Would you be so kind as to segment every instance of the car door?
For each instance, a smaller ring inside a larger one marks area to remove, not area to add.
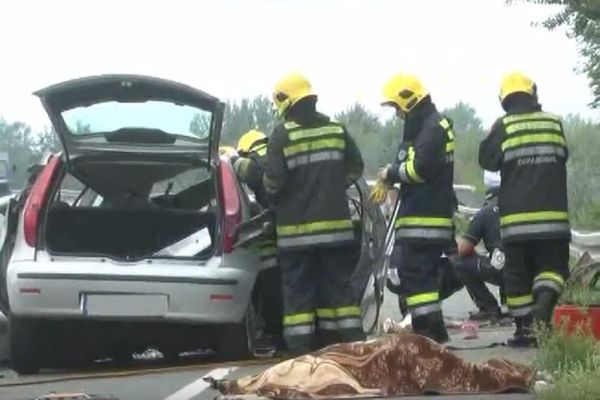
[[[385,283],[386,260],[383,256],[386,231],[386,220],[380,206],[372,202],[369,197],[370,189],[364,178],[359,178],[348,190],[348,197],[361,229],[361,254],[351,280],[354,291],[360,302],[363,324],[363,329],[368,333],[372,333],[376,326],[381,305],[383,301],[383,291]]]

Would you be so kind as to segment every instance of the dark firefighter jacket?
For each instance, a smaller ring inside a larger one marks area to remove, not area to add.
[[[355,240],[346,191],[350,184],[361,176],[364,168],[362,157],[354,141],[347,132],[344,126],[317,112],[315,108],[315,101],[306,101],[302,100],[292,108],[284,123],[275,128],[268,145],[266,174],[264,178],[266,190],[275,206],[277,225],[277,241],[279,250],[292,250],[314,246],[329,246]]]
[[[464,238],[470,242],[476,247],[482,239],[490,258],[495,249],[501,249],[500,220],[497,203],[497,198],[495,194],[491,193],[492,197],[488,198],[483,206],[475,215],[471,220],[464,236]]]
[[[236,173],[240,180],[247,185],[253,192],[256,198],[256,200],[264,209],[269,208],[267,197],[263,182],[263,177],[266,165],[267,142],[266,141],[253,147],[247,155],[231,159]]]
[[[400,195],[401,206],[396,221],[396,241],[424,241],[447,242],[453,240],[453,217],[455,206],[453,186],[454,135],[450,121],[440,115],[428,96],[408,114],[405,122],[404,135],[396,160],[388,174],[389,183],[401,182]]]
[[[536,239],[570,239],[570,229],[568,213],[566,165],[568,151],[561,120],[556,116],[542,111],[541,107],[533,97],[524,95],[513,98],[507,106],[507,114],[495,122],[488,137],[481,142],[479,152],[479,162],[482,168],[494,171],[501,170],[501,187],[499,197],[499,206],[502,242],[515,242]]]

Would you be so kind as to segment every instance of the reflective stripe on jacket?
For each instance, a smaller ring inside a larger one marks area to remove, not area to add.
[[[292,120],[278,126],[274,131],[269,142],[267,157],[267,168],[264,180],[266,188],[276,199],[277,244],[280,249],[297,249],[305,247],[334,245],[355,240],[346,191],[349,183],[362,175],[363,162],[355,143],[341,124],[331,121],[328,117],[318,113],[313,113],[297,120]]]
[[[502,180],[498,203],[499,207],[502,241],[509,242],[539,239],[549,239],[570,238],[570,227],[568,211],[566,164],[568,156],[568,149],[560,118],[549,113],[537,110],[527,112],[510,113],[500,119],[495,123],[489,136],[482,143],[480,149],[480,165],[502,170]]]
[[[397,241],[433,241],[446,242],[453,239],[453,223],[452,219],[454,212],[453,175],[454,161],[454,133],[450,122],[439,114],[432,103],[422,105],[412,116],[408,115],[405,127],[404,141],[401,145],[396,162],[388,174],[392,182],[401,182],[400,196],[401,206],[395,224]]]

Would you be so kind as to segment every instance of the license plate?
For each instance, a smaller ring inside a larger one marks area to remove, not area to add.
[[[164,316],[168,310],[168,297],[165,295],[148,295],[126,294],[86,294],[83,303],[85,314],[92,316],[117,317],[157,317]]]

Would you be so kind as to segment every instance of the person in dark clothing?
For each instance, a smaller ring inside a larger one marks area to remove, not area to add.
[[[238,177],[244,183],[251,189],[255,196],[257,202],[266,210],[269,206],[265,189],[263,183],[263,178],[266,162],[266,157],[268,138],[264,133],[256,130],[250,130],[240,137],[237,148],[237,155],[231,156],[231,162]]]
[[[499,287],[501,300],[503,296],[503,280],[502,271],[504,256],[502,252],[500,234],[500,221],[497,204],[497,198],[500,181],[485,183],[488,188],[484,205],[470,221],[467,231],[458,241],[458,254],[450,259],[458,277],[464,284],[470,296],[478,308],[478,312],[469,317],[474,320],[493,319],[501,317],[501,308],[496,299],[484,283],[489,283]],[[489,256],[477,254],[475,248],[482,240]]]
[[[273,98],[278,114],[285,121],[275,127],[268,144],[266,172],[264,178],[265,188],[276,215],[277,245],[282,274],[284,309],[283,327],[287,350],[291,353],[304,353],[321,346],[340,341],[364,340],[359,300],[352,287],[350,280],[360,255],[360,246],[355,236],[347,198],[347,188],[362,175],[364,164],[358,148],[344,126],[316,110],[317,97],[313,92],[310,82],[300,74],[291,74],[280,81],[275,87]]]
[[[517,326],[514,337],[507,344],[513,346],[531,346],[537,343],[531,332],[531,322],[538,319],[549,327],[554,307],[568,278],[569,244],[571,238],[568,211],[566,164],[568,157],[568,150],[562,123],[559,117],[543,111],[538,101],[536,84],[522,73],[509,73],[502,79],[500,91],[500,101],[506,113],[495,122],[489,135],[481,142],[479,150],[479,163],[484,170],[501,171],[502,179],[498,202],[500,218],[502,244],[506,259],[504,274],[507,304]]]
[[[501,316],[501,309],[496,299],[484,283],[488,283],[499,286],[501,300],[503,296],[503,279],[502,274],[503,256],[500,245],[499,217],[497,211],[497,194],[499,187],[499,182],[487,184],[486,201],[483,207],[471,220],[466,234],[457,241],[452,239],[439,261],[439,295],[442,302],[465,287],[471,298],[478,308],[478,312],[470,315],[470,319],[475,320],[496,319]],[[388,278],[388,289],[394,293],[399,294],[399,279],[395,268],[400,268],[401,257],[398,251],[392,258]],[[475,247],[482,239],[490,256],[475,254]],[[406,316],[406,301],[403,296],[399,295],[399,304],[402,315]]]
[[[387,185],[400,184],[400,210],[395,222],[396,232],[396,242],[394,250],[400,256],[398,271],[402,293],[412,317],[412,327],[415,332],[429,337],[441,343],[446,342],[448,337],[443,318],[439,293],[439,260],[448,243],[454,239],[453,232],[454,195],[453,186],[454,133],[450,122],[439,114],[428,92],[416,76],[408,74],[397,74],[384,85],[384,105],[393,107],[399,117],[405,119],[404,134],[395,162],[380,170],[379,181]],[[371,197],[378,198],[376,190]]]
[[[253,297],[260,318],[264,324],[264,328],[256,341],[256,348],[283,348],[283,328],[282,323],[283,313],[281,287],[281,271],[278,265],[277,258],[276,238],[274,234],[266,237],[258,244],[262,265],[256,280],[256,284]],[[263,133],[256,130],[250,130],[239,139],[237,149],[237,155],[233,155],[230,160],[239,179],[251,189],[255,196],[257,203],[265,210],[269,208],[267,196],[263,183],[263,176],[265,172],[268,137]]]
[[[465,285],[459,277],[456,272],[453,265],[449,260],[456,255],[457,250],[456,241],[454,246],[450,246],[443,253],[438,262],[438,275],[439,295],[440,301],[445,300],[462,289]],[[398,270],[402,268],[401,264],[402,260],[401,248],[395,248],[390,264],[390,268],[387,275],[386,284],[389,291],[397,295],[399,308],[402,318],[406,317],[409,313],[406,297],[402,293],[400,275]]]

